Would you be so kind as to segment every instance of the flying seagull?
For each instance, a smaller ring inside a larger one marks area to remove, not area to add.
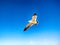
[[[36,22],[37,16],[37,14],[35,12],[34,15],[33,15],[31,20],[29,22],[24,29],[25,32],[29,27],[30,27],[35,24],[38,24],[37,20]]]

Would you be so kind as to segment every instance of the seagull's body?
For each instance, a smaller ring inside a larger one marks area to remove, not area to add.
[[[37,17],[36,13],[33,13],[35,14],[31,17],[33,18],[29,21],[29,25],[28,23],[27,25],[24,29],[25,32],[30,26],[32,26],[34,24],[35,24],[39,23],[36,21]]]

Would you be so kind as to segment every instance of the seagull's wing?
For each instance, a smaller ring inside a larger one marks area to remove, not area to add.
[[[37,19],[37,15],[33,15],[32,17],[32,21],[35,21]]]
[[[27,25],[24,29],[25,32],[32,24],[33,23],[31,23],[27,24]]]

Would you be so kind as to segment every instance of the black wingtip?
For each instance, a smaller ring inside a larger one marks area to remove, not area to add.
[[[27,26],[29,27],[24,28],[24,32],[25,31],[31,26]]]
[[[37,15],[35,12],[34,15]]]
[[[23,31],[25,31],[29,28],[27,27],[23,29],[25,30]]]
[[[26,29],[25,27],[24,31],[28,30]]]

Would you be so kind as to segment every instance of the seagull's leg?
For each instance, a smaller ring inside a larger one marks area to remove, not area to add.
[[[38,23],[38,20],[37,23],[35,25],[39,24]]]
[[[38,25],[38,20],[37,23]]]

